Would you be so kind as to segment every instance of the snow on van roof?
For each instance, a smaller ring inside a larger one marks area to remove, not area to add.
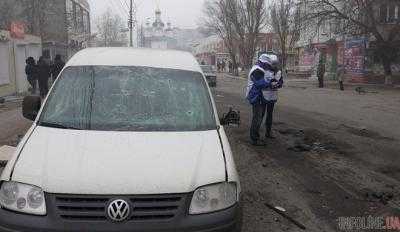
[[[137,66],[185,70],[189,71],[202,72],[197,61],[191,53],[182,51],[172,50],[164,50],[144,48],[130,48],[122,47],[120,48],[90,48],[84,49],[75,54],[67,63],[66,66],[93,66],[97,65],[102,66]]]

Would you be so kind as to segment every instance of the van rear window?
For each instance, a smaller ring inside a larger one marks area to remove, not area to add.
[[[55,125],[60,128],[72,128],[86,130],[125,131],[188,131],[211,130],[216,128],[216,122],[208,89],[205,82],[200,73],[188,71],[147,67],[84,66],[75,66],[65,69],[55,84],[39,120],[40,125],[50,126]]]

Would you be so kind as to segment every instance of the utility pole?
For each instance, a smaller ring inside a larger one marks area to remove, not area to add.
[[[130,32],[130,47],[133,47],[133,26],[134,28],[133,22],[134,24],[133,17],[133,1],[135,0],[130,0],[130,7],[129,16],[128,25]]]

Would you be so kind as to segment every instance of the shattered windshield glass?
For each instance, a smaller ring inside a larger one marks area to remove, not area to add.
[[[216,128],[216,122],[208,90],[201,74],[195,72],[178,70],[143,67],[81,66],[67,68],[56,83],[39,121],[39,125],[66,128],[90,130],[123,131],[189,131],[210,130]]]

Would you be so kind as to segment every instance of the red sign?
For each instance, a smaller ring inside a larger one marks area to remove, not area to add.
[[[20,39],[24,39],[25,35],[25,24],[21,22],[12,22],[10,27],[11,37],[14,38]]]

